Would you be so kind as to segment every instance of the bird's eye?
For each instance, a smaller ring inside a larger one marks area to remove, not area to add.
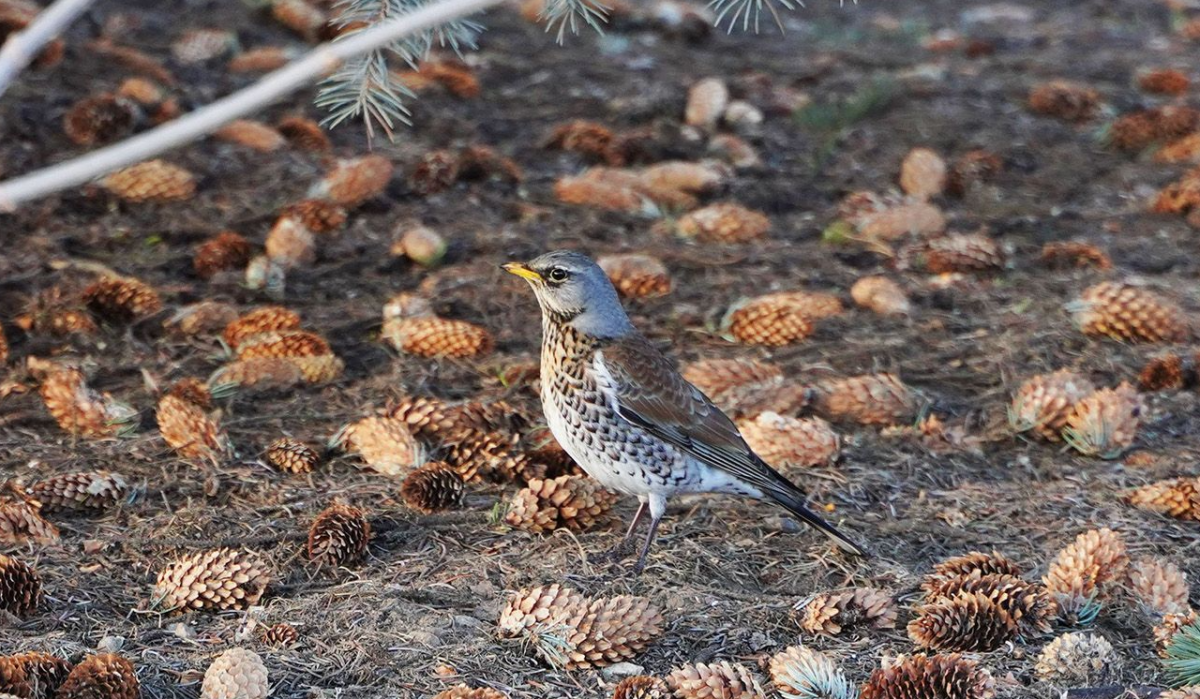
[[[555,282],[564,282],[569,276],[565,269],[555,267],[549,271],[547,276],[550,281]]]

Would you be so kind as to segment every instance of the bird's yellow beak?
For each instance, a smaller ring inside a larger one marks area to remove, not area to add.
[[[518,262],[512,262],[501,265],[502,269],[521,278],[532,281],[541,281],[541,276],[525,264]]]

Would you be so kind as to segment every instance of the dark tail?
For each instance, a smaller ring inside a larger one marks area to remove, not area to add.
[[[762,489],[765,496],[784,508],[804,522],[829,536],[843,551],[859,557],[869,558],[870,554],[866,550],[821,517],[807,508],[803,492],[780,474],[777,482],[772,483],[772,487]]]

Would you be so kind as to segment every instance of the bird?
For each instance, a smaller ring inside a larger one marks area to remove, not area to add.
[[[754,453],[731,420],[708,397],[682,377],[674,364],[637,330],[623,308],[615,288],[601,267],[584,253],[561,250],[543,254],[530,261],[505,263],[500,268],[527,281],[535,293],[542,314],[541,403],[551,433],[587,474],[606,488],[639,498],[639,507],[622,541],[604,558],[615,558],[627,552],[641,523],[648,514],[650,524],[632,573],[642,573],[670,496],[691,493],[729,494],[773,502],[830,537],[843,551],[866,558],[865,549],[806,507],[805,493]]]

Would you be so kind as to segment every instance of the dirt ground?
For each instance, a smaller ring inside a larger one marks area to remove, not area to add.
[[[560,46],[509,8],[490,12],[473,61],[484,90],[477,100],[430,92],[411,104],[413,125],[374,149],[396,162],[398,173],[385,193],[353,213],[345,230],[323,241],[319,262],[290,276],[285,303],[331,340],[347,371],[333,384],[222,405],[239,457],[218,469],[175,458],[154,429],[154,395],[144,378],[206,377],[221,363],[216,343],[171,339],[156,318],[73,343],[25,336],[12,325],[32,293],[80,278],[48,264],[65,257],[95,260],[155,285],[172,306],[213,298],[249,308],[269,301],[229,281],[209,285],[191,272],[192,248],[217,230],[233,229],[261,244],[279,207],[300,197],[323,169],[314,158],[292,150],[262,155],[209,139],[167,156],[201,176],[197,198],[183,204],[131,206],[83,189],[40,201],[1,219],[0,319],[14,347],[7,378],[24,381],[24,357],[67,353],[96,361],[93,385],[139,407],[143,427],[128,440],[72,440],[49,418],[35,391],[0,399],[0,477],[33,481],[51,474],[94,469],[119,471],[138,487],[137,499],[103,518],[56,517],[62,544],[15,549],[42,573],[48,598],[39,613],[0,630],[0,653],[38,649],[77,659],[107,637],[121,637],[148,697],[196,697],[202,672],[247,621],[242,614],[163,616],[149,609],[155,574],[171,556],[215,545],[247,546],[270,558],[274,578],[255,621],[297,625],[302,642],[284,650],[249,643],[264,656],[276,697],[426,698],[457,681],[496,687],[515,697],[594,699],[610,696],[613,679],[597,671],[552,671],[518,644],[496,639],[495,619],[509,589],[563,582],[589,594],[642,594],[665,608],[666,632],[636,662],[652,674],[692,661],[732,660],[753,666],[799,640],[831,653],[859,683],[886,657],[914,650],[904,630],[924,572],[942,558],[972,550],[1001,550],[1039,576],[1059,549],[1089,527],[1118,527],[1136,556],[1161,554],[1200,578],[1200,529],[1133,509],[1120,500],[1127,487],[1197,471],[1200,419],[1195,391],[1152,394],[1137,448],[1160,457],[1147,467],[1097,460],[1011,436],[1004,415],[1011,392],[1032,374],[1072,366],[1103,386],[1134,378],[1145,360],[1163,348],[1089,339],[1074,329],[1062,305],[1099,280],[1138,277],[1195,312],[1200,308],[1200,236],[1181,219],[1146,214],[1148,198],[1181,170],[1107,149],[1099,136],[1114,115],[1158,102],[1135,89],[1134,75],[1145,67],[1176,67],[1200,78],[1200,50],[1172,33],[1172,13],[1160,2],[861,2],[817,3],[786,16],[788,32],[683,40],[647,26],[619,26],[602,38],[584,34]],[[629,303],[635,323],[681,359],[745,356],[768,358],[801,380],[892,370],[930,399],[932,410],[981,439],[980,447],[933,454],[912,440],[883,436],[877,429],[840,426],[845,447],[836,466],[790,473],[832,517],[879,553],[867,563],[847,559],[768,505],[715,496],[674,501],[644,576],[615,578],[586,557],[609,547],[622,529],[537,536],[508,530],[488,519],[506,489],[473,486],[462,510],[419,516],[399,502],[396,483],[336,455],[309,477],[284,477],[259,461],[266,445],[284,433],[320,445],[341,426],[402,394],[530,400],[493,379],[497,368],[535,359],[540,338],[536,305],[524,284],[501,273],[496,264],[556,248],[650,252],[665,261],[677,286],[664,298]],[[712,75],[742,86],[751,72],[806,92],[817,105],[848,98],[875,84],[891,96],[881,108],[832,134],[772,113],[752,140],[766,164],[736,174],[720,197],[762,210],[774,221],[769,240],[748,245],[707,246],[652,233],[653,219],[561,205],[552,196],[554,180],[585,168],[583,160],[539,145],[552,126],[577,117],[618,128],[679,124],[689,84]],[[995,151],[1006,164],[997,180],[965,199],[939,199],[955,232],[985,228],[1012,252],[1008,270],[938,291],[920,273],[897,274],[914,296],[912,317],[888,320],[858,308],[822,324],[807,342],[769,352],[721,340],[714,326],[730,303],[762,290],[801,288],[841,294],[866,273],[893,273],[882,256],[821,241],[845,192],[892,188],[903,155],[918,145],[952,158],[976,147]],[[185,29],[213,24],[236,29],[243,48],[299,41],[245,2],[210,0],[167,10],[159,3],[100,3],[70,31],[65,62],[47,73],[32,73],[0,100],[0,172],[9,177],[80,153],[61,131],[60,116],[79,96],[116,86],[129,72],[81,48],[118,11],[142,18],[127,40],[172,66],[185,107],[203,104],[251,81],[225,72],[221,61],[197,67],[171,64],[168,42]],[[498,351],[482,361],[437,361],[397,355],[377,339],[382,303],[433,278],[438,312],[485,325],[498,335]],[[800,634],[788,611],[813,592],[859,585],[891,589],[903,607],[898,629],[816,638]],[[468,183],[422,198],[402,176],[430,148],[490,144],[525,169],[522,184]],[[335,497],[367,509],[376,533],[364,566],[317,572],[301,552],[308,523]],[[1105,608],[1095,627],[1126,659],[1112,684],[1162,685],[1147,624],[1120,602]],[[1062,76],[1099,89],[1106,112],[1084,127],[1030,114],[1024,103],[1030,85]],[[1012,698],[1058,696],[1033,676],[1033,659],[1050,636],[978,656]],[[452,241],[444,266],[429,271],[386,255],[397,221],[420,220]],[[1116,269],[1049,270],[1037,260],[1043,243],[1083,240],[1108,250]],[[984,56],[929,52],[923,40],[943,28],[989,44]],[[367,151],[362,129],[349,125],[331,134],[341,156]],[[317,114],[307,90],[264,115]],[[986,18],[1004,8],[1026,11],[1026,19]]]

